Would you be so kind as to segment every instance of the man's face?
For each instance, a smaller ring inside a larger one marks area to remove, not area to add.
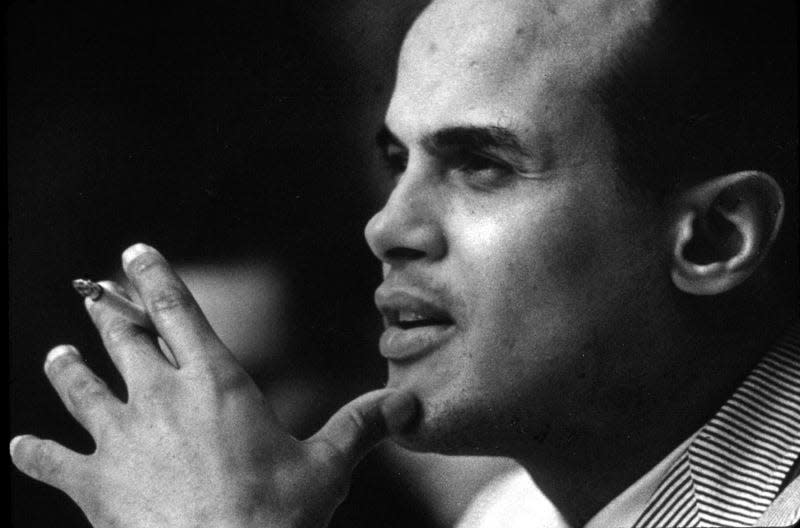
[[[389,386],[412,390],[422,402],[423,420],[402,440],[411,447],[449,452],[492,451],[512,456],[531,441],[562,442],[576,432],[601,426],[611,413],[626,413],[641,400],[646,358],[636,357],[648,334],[648,314],[662,284],[657,212],[630,198],[614,169],[614,137],[599,111],[585,95],[590,55],[560,28],[557,17],[528,3],[460,2],[433,6],[412,28],[401,55],[397,82],[381,141],[397,178],[385,207],[372,218],[365,230],[369,245],[383,263],[384,280],[375,297],[388,325],[379,347],[388,360]],[[578,39],[595,42],[584,32]]]

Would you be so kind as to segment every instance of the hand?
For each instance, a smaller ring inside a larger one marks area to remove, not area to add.
[[[83,456],[54,442],[27,435],[12,439],[11,452],[14,464],[27,475],[63,490],[77,503],[95,527],[299,527],[324,526],[346,494],[351,471],[362,456],[386,435],[400,430],[416,417],[417,407],[412,395],[384,389],[365,394],[340,409],[318,433],[302,442],[282,430],[263,395],[216,336],[189,292],[158,251],[139,243],[123,253],[123,269],[138,292],[158,332],[176,357],[178,369],[169,363],[161,353],[155,337],[105,307],[101,299],[96,302],[87,299],[86,306],[111,357],[127,384],[129,399],[124,404],[87,368],[75,347],[59,346],[49,353],[44,370],[69,411],[92,434],[97,451]]]

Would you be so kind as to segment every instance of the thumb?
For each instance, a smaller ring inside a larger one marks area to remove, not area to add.
[[[308,440],[312,442],[324,442],[338,451],[349,467],[354,467],[366,454],[370,450],[388,435],[399,433],[413,422],[419,413],[417,398],[410,393],[391,389],[381,389],[361,395],[338,410],[318,432]]]

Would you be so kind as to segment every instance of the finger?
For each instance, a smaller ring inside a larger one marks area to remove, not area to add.
[[[117,294],[126,299],[134,302],[131,296],[128,292],[123,286],[116,282],[112,281],[99,281],[98,283],[105,289],[112,291]]]
[[[178,368],[178,364],[174,356],[164,340],[160,336],[156,336],[155,342],[157,343],[157,347],[161,354],[161,357],[169,363],[173,368]],[[102,281],[99,283],[105,287],[107,286],[110,288],[116,293],[135,304],[141,305],[141,301],[136,301],[126,289],[121,285],[112,281]]]
[[[416,420],[419,414],[418,402],[412,394],[391,389],[381,389],[363,395],[348,403],[333,415],[320,431],[310,438],[309,442],[323,442],[332,447],[344,459],[346,466],[353,468],[363,456],[389,434],[398,434]]]
[[[53,441],[40,439],[30,435],[22,435],[12,439],[9,446],[12,461],[17,468],[28,476],[69,493],[69,489],[78,479],[86,464],[86,457],[68,449]]]
[[[214,362],[232,360],[232,357],[218,338],[193,297],[183,282],[172,269],[162,255],[153,248],[143,244],[137,244],[124,251],[122,258],[124,270],[141,297],[153,323],[181,366],[193,362]]]
[[[84,363],[79,353],[73,346],[63,345],[57,347],[50,351],[46,359],[44,369],[47,376],[70,413],[93,437],[97,441],[103,429],[110,423],[122,404],[109,390],[104,382],[97,377]]]
[[[154,336],[135,324],[104,301],[105,294],[95,301],[87,297],[84,302],[86,308],[100,335],[104,345],[114,363],[128,385],[129,389],[144,382],[150,382],[160,369],[172,367],[161,353],[155,340]],[[120,286],[110,281],[103,281],[99,283],[103,288],[127,297]]]

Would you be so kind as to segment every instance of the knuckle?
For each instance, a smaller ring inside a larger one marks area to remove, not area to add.
[[[360,431],[365,430],[367,427],[366,419],[361,411],[357,409],[350,409],[346,414],[346,418],[351,422],[355,429],[355,430]]]
[[[329,439],[320,439],[316,444],[314,449],[316,457],[321,465],[329,469],[331,474],[336,474],[341,472],[342,468],[346,466],[346,457],[341,448]]]
[[[52,444],[47,441],[39,441],[34,444],[30,452],[30,457],[27,463],[27,467],[39,477],[46,480],[53,480],[63,473],[64,469],[64,461],[60,458],[56,456]]]
[[[142,333],[137,327],[125,319],[115,318],[104,325],[101,331],[101,335],[104,341],[109,344],[120,344],[134,339]]]
[[[105,399],[107,395],[107,390],[103,382],[92,375],[85,374],[79,376],[67,387],[66,392],[70,403],[75,407],[85,407]]]
[[[166,401],[172,401],[175,390],[173,384],[165,381],[158,382],[149,384],[138,392],[136,400],[147,407],[160,407]]]
[[[177,309],[186,310],[194,307],[194,301],[190,293],[184,288],[172,285],[170,286],[165,286],[153,293],[148,302],[148,309],[151,314],[156,314],[173,311]]]
[[[216,386],[220,388],[223,392],[233,392],[244,388],[250,384],[251,379],[245,372],[237,368],[218,369],[214,378]]]
[[[220,393],[233,392],[241,389],[249,385],[251,381],[250,377],[240,368],[230,368],[229,366],[212,363],[197,362],[191,367],[187,367],[186,372],[187,376],[195,383],[201,386],[209,387],[213,387],[215,393]]]

